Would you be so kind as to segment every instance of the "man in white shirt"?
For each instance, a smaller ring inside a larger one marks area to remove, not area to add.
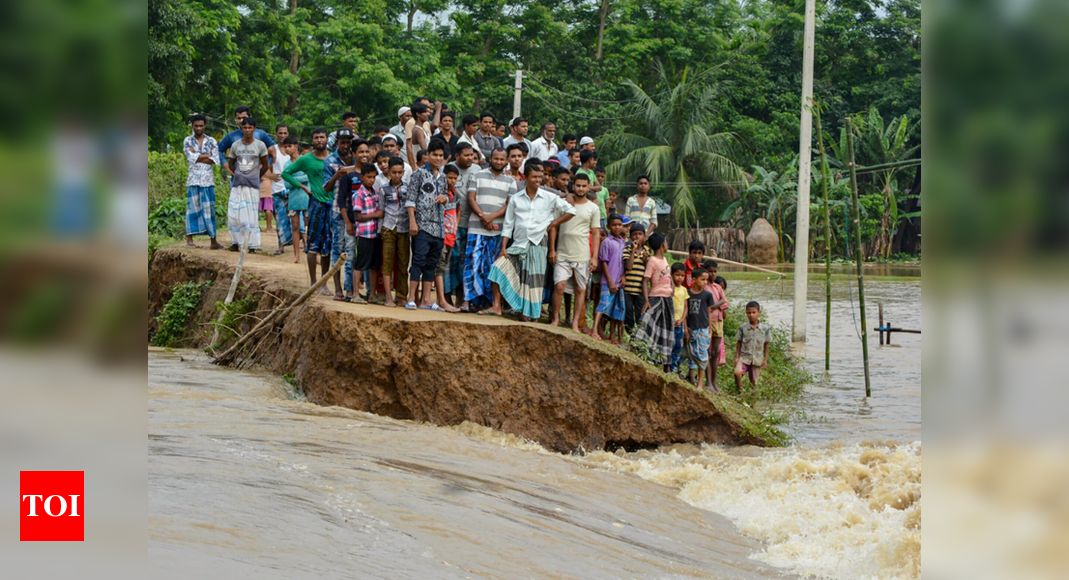
[[[547,122],[542,124],[539,138],[535,140],[531,143],[529,157],[531,159],[547,160],[556,157],[558,151],[558,147],[554,140],[556,128],[554,123]]]
[[[479,128],[479,119],[477,115],[469,114],[462,117],[462,126],[459,138],[457,143],[468,143],[474,149],[475,155],[475,163],[484,168],[487,162],[485,161],[476,138],[476,134]]]
[[[509,198],[501,235],[502,241],[500,253],[490,270],[489,279],[493,284],[493,306],[487,310],[490,314],[502,315],[502,297],[515,309],[521,311],[523,321],[537,320],[541,315],[541,309],[544,298],[544,285],[547,273],[547,265],[555,261],[555,256],[549,252],[549,236],[547,232],[572,218],[576,211],[565,199],[542,188],[544,173],[542,164],[533,160],[525,166],[525,190]]]
[[[503,146],[507,149],[510,144],[522,142],[526,144],[528,149],[529,154],[532,148],[532,142],[526,138],[529,130],[529,125],[527,120],[522,117],[515,117],[510,123],[510,136],[503,140]]]
[[[406,106],[399,108],[398,113],[399,123],[389,129],[389,134],[394,136],[399,147],[399,151],[403,149],[405,144],[405,126],[412,117],[411,108]]]

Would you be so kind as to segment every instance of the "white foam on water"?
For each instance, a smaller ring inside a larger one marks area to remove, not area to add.
[[[807,577],[842,579],[870,578],[883,580],[920,578],[921,514],[921,443],[904,444],[867,442],[853,445],[834,444],[823,448],[791,448],[747,453],[735,448],[707,446],[653,452],[617,453],[595,452],[578,459],[588,465],[636,475],[644,479],[679,489],[678,497],[691,505],[730,517],[742,533],[762,541],[767,548],[753,558]]]

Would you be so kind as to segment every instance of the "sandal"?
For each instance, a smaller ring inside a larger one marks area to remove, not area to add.
[[[359,297],[359,296],[355,296],[350,299],[352,303],[357,304],[368,304],[368,302],[362,298]]]
[[[342,295],[336,294],[332,297],[334,301],[338,301],[340,302],[345,301],[345,297]]]
[[[187,242],[186,245],[186,247],[196,247],[196,245],[192,242]]]
[[[440,308],[437,303],[433,303],[429,306],[422,306],[418,308],[423,309],[436,311],[440,311],[444,310]]]
[[[405,308],[408,310],[416,310],[417,308],[416,303],[414,302],[410,302],[406,303]]]

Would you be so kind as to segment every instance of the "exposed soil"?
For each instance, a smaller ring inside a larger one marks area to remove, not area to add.
[[[684,442],[768,444],[744,425],[760,425],[758,415],[726,398],[707,396],[647,365],[623,349],[564,329],[471,314],[452,314],[336,302],[318,296],[285,317],[263,343],[248,349],[247,360],[277,373],[292,373],[310,401],[324,405],[337,405],[397,418],[449,425],[469,421],[524,437],[560,452],[614,448],[637,449]],[[158,251],[149,268],[148,333],[154,334],[155,319],[177,284],[186,281],[215,280],[204,296],[199,314],[189,324],[191,345],[206,345],[211,331],[206,323],[216,317],[215,303],[224,298],[238,255],[229,252],[172,247]],[[258,310],[268,310],[299,295],[307,286],[306,266],[291,263],[292,255],[277,257],[249,254],[238,298],[251,293],[261,295]]]

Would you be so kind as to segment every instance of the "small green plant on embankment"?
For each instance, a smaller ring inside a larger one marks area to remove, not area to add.
[[[192,315],[200,305],[204,289],[211,284],[210,280],[203,282],[185,282],[176,286],[172,297],[165,305],[161,313],[156,319],[158,324],[157,331],[152,340],[153,346],[170,347],[179,346],[181,339],[186,331],[186,327]]]
[[[230,340],[238,337],[237,329],[243,319],[251,314],[259,302],[259,296],[251,294],[241,299],[226,304],[221,301],[216,302],[216,309],[224,314],[220,320],[212,322],[212,326],[219,328],[219,341],[211,347],[216,349]]]

